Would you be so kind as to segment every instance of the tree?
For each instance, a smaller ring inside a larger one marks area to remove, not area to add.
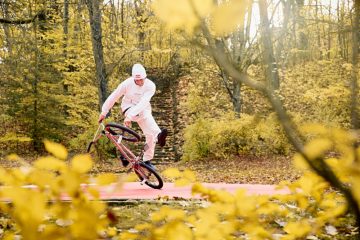
[[[99,95],[99,104],[100,110],[108,95],[107,88],[107,84],[105,64],[104,57],[102,41],[101,13],[100,6],[100,0],[87,0],[86,3],[88,9],[90,21],[92,41],[94,59],[96,67],[96,78],[98,83]]]
[[[192,19],[192,26],[199,28],[206,39],[207,45],[203,46],[210,54],[216,63],[231,77],[241,82],[245,85],[262,93],[267,98],[276,114],[281,124],[290,143],[316,174],[320,176],[328,182],[333,187],[341,192],[346,199],[349,205],[349,209],[355,216],[357,226],[360,226],[360,207],[357,202],[356,193],[352,188],[342,182],[336,175],[333,170],[325,160],[324,155],[318,155],[314,158],[306,151],[305,146],[304,138],[297,126],[285,109],[280,97],[278,93],[272,88],[261,82],[254,81],[245,73],[239,71],[236,65],[224,50],[216,44],[217,40],[213,37],[211,33],[214,29],[209,29],[205,22],[214,21],[213,25],[216,31],[216,21],[224,21],[224,19],[217,19],[211,14],[209,20],[209,7],[205,5],[200,6],[198,1],[193,0],[188,14]],[[166,21],[170,21],[170,17],[163,13],[171,10],[172,6],[166,5],[168,9],[157,12],[158,16]],[[232,7],[226,12],[222,12],[222,16],[232,15],[231,12],[237,5],[236,1],[231,1],[225,4]],[[227,27],[232,25],[232,29],[226,29],[230,32],[236,26],[238,19],[233,19],[233,23],[227,18]],[[189,26],[188,20],[183,21],[175,26],[182,29],[185,26]],[[164,2],[158,1],[159,5]],[[356,151],[355,145],[353,150]]]
[[[14,24],[18,25],[25,24],[33,23],[36,19],[39,19],[41,21],[45,20],[46,18],[45,12],[43,11],[38,12],[40,13],[35,14],[32,18],[24,19],[18,19],[14,20],[10,19],[0,18],[0,23],[7,24]],[[7,3],[3,4],[6,6],[6,4]],[[6,7],[5,8],[4,10],[6,11]]]
[[[259,1],[259,5],[261,24],[261,37],[263,48],[264,48],[263,53],[263,59],[265,67],[266,77],[269,87],[275,89],[279,89],[280,84],[279,83],[279,78],[276,60],[275,60],[273,51],[272,38],[272,33],[270,30],[270,26],[268,18],[268,12],[267,14],[268,6],[266,0],[261,0]]]
[[[352,41],[352,63],[351,86],[351,117],[352,127],[355,129],[360,129],[359,102],[358,104],[359,94],[358,76],[359,72],[359,59],[360,51],[359,53],[360,41],[360,0],[354,0],[354,18],[353,22]]]
[[[238,22],[236,26],[235,31],[230,33],[226,31],[223,32],[219,29],[216,30],[221,34],[214,39],[214,43],[218,49],[228,53],[226,57],[233,62],[239,72],[245,73],[256,57],[255,53],[256,45],[252,44],[254,40],[250,36],[250,30],[253,7],[253,2],[249,0],[239,12],[238,17],[237,15]],[[232,77],[225,71],[221,65],[217,64],[220,70],[220,74],[222,82],[231,100],[236,117],[240,117],[242,106],[242,99],[241,94],[242,82]],[[202,46],[203,39],[196,39],[192,40],[199,46]],[[212,23],[204,22],[203,24],[208,27]],[[202,49],[206,49],[206,47]]]

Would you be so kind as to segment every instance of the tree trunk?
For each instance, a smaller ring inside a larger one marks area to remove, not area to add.
[[[68,39],[69,35],[68,37],[69,13],[69,0],[64,0],[63,11],[64,11],[63,16],[63,35],[64,33],[63,40],[63,55],[65,61],[67,58]],[[63,91],[64,95],[68,95],[69,93],[69,87],[65,80],[64,82],[63,80]],[[69,109],[67,105],[64,105],[64,115],[67,117],[65,118],[69,117],[69,112],[68,114]]]
[[[250,42],[250,31],[252,18],[253,6],[253,0],[250,0],[249,6],[248,7],[246,24],[245,33],[245,40],[246,42]]]
[[[352,128],[355,129],[359,129],[360,127],[358,99],[359,97],[358,72],[359,64],[359,55],[360,27],[359,28],[360,21],[360,0],[355,0],[354,3],[354,7],[355,11],[353,24],[352,39],[352,62],[353,68],[352,66],[351,85],[351,116]]]
[[[296,3],[294,3],[292,8],[293,12],[292,17],[292,23],[293,27],[292,28],[292,32],[290,42],[290,48],[297,48],[297,38],[296,34],[297,26],[297,21],[299,14],[299,8]],[[293,60],[293,63],[296,63],[296,60]]]
[[[321,37],[319,23],[318,11],[319,13],[318,6],[318,0],[316,0],[315,3],[315,18],[317,31],[316,35],[317,33],[317,41],[319,52],[319,59],[321,60],[323,55],[322,50],[321,41]]]
[[[100,4],[99,0],[86,0],[87,7],[89,12],[90,23],[92,38],[92,42],[93,52],[96,68],[96,76],[98,84],[99,92],[99,108],[101,108],[107,97],[107,85],[106,72],[103,53],[102,37],[101,18],[100,8]]]
[[[240,116],[242,104],[241,91],[241,82],[236,79],[234,79],[233,82],[233,108],[237,118],[241,117]]]
[[[146,21],[144,14],[144,10],[140,0],[135,0],[134,4],[137,17],[136,20],[137,18],[138,42],[138,47],[141,51],[141,56],[143,63],[145,59],[144,57],[145,41],[145,36],[146,38],[144,27],[143,25],[147,22]]]
[[[10,33],[9,28],[7,24],[4,24],[3,26],[5,37],[5,45],[10,55],[11,55],[12,51],[12,46],[10,38]],[[3,10],[3,15],[4,19],[8,19],[10,18],[8,8],[8,4],[9,4],[7,0],[3,0],[5,1],[1,4],[2,12]]]
[[[275,48],[276,52],[277,59],[281,59],[282,57],[282,53],[284,49],[284,42],[286,34],[287,30],[288,32],[288,27],[290,18],[291,10],[291,5],[292,1],[288,0],[286,1],[282,1],[283,6],[283,10],[284,18],[280,34],[280,37],[278,37],[278,44],[276,45],[277,47]]]
[[[121,35],[122,39],[125,39],[124,32],[124,26],[125,28],[124,23],[124,1],[126,0],[122,0],[121,3]]]
[[[40,81],[39,66],[39,59],[40,59],[38,47],[38,36],[37,34],[38,30],[38,21],[33,24],[34,37],[35,41],[34,54],[34,73],[33,71],[34,79],[32,80],[31,87],[32,85],[33,104],[32,102],[33,111],[31,115],[31,123],[32,121],[31,132],[32,144],[35,151],[39,151],[41,147],[41,138],[39,133],[38,118],[38,82]],[[44,23],[39,23],[39,25],[42,24]],[[39,27],[40,30],[42,28],[40,27]]]
[[[63,53],[65,59],[67,57],[67,53],[68,37],[68,32],[69,14],[69,0],[64,0],[64,5],[63,22],[63,31],[64,35],[63,40],[64,41],[63,46]]]
[[[328,44],[327,59],[330,60],[331,56],[331,40],[332,24],[330,23],[328,25],[328,32],[327,30],[328,36],[327,35],[328,39]],[[328,18],[330,22],[331,21],[332,17],[331,19],[331,7],[332,3],[331,0],[330,1],[328,14]]]
[[[273,52],[272,39],[272,33],[270,29],[270,25],[269,23],[267,10],[268,8],[266,0],[259,0],[260,19],[261,23],[261,37],[263,48],[263,57],[265,68],[267,82],[269,87],[273,89],[279,89],[279,78],[277,66],[274,56]]]
[[[344,8],[340,7],[340,1],[342,0],[337,0],[337,15],[338,25],[337,29],[338,33],[337,34],[338,44],[339,48],[338,53],[343,59],[347,60],[345,57],[345,52],[343,40],[344,36],[343,35],[344,24],[343,19],[343,9]]]

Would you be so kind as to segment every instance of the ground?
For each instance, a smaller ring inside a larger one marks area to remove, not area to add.
[[[245,156],[241,155],[228,159],[213,159],[209,158],[201,160],[182,162],[184,161],[162,164],[160,163],[155,166],[161,172],[167,168],[171,167],[175,167],[181,170],[190,169],[196,173],[198,181],[202,182],[215,183],[221,182],[225,183],[270,184],[277,184],[284,180],[292,181],[296,179],[300,176],[300,173],[293,168],[291,157],[277,156],[264,156],[260,157],[252,156]],[[92,172],[109,172],[113,171],[118,172],[123,172],[124,168],[115,159],[104,162],[98,162]]]
[[[197,173],[198,181],[212,183],[220,182],[231,183],[264,184],[277,184],[284,180],[292,181],[298,178],[301,174],[293,168],[291,157],[277,156],[268,156],[264,157],[248,156],[243,155],[227,159],[204,159],[199,161],[179,162],[164,164],[157,164],[156,167],[160,173],[167,168],[172,167],[176,167],[181,170],[190,169]],[[134,226],[140,224],[151,221],[151,215],[165,205],[168,205],[172,208],[185,210],[187,214],[193,213],[197,210],[208,205],[206,201],[180,199],[170,200],[164,198],[153,200],[140,200],[112,201],[108,202],[108,214],[111,214],[113,220],[112,224],[118,233],[130,231],[135,232]],[[337,236],[326,235],[326,231],[320,238],[312,238],[314,239],[357,239],[355,235],[357,232],[352,218],[346,216],[337,221],[340,223],[337,227]],[[123,173],[125,170],[116,159],[109,159],[106,161],[97,162],[91,172],[93,174],[107,172]],[[8,168],[21,166],[19,162],[11,161],[0,158],[0,166]],[[6,216],[1,218],[0,225],[8,220]],[[27,162],[33,162],[34,157],[25,158]],[[170,181],[170,179],[165,179],[165,181]],[[278,231],[282,231],[281,226]]]
[[[155,165],[159,172],[161,172],[167,168],[175,167],[181,170],[189,169],[195,172],[199,182],[218,183],[220,182],[225,183],[258,184],[277,184],[284,180],[292,181],[296,179],[300,176],[300,173],[295,170],[293,166],[291,157],[279,156],[251,156],[242,155],[226,159],[215,159],[209,158],[201,160],[182,162],[184,161],[163,164],[159,163]],[[105,161],[97,161],[91,172],[93,174],[104,172],[108,172],[121,173],[126,171],[119,162],[117,159],[109,159]],[[20,162],[9,161],[4,159],[0,159],[0,165],[7,168],[20,166]],[[22,157],[25,159],[35,159],[32,157]],[[33,160],[26,160],[26,162],[30,162]],[[170,181],[169,179],[165,179],[165,181]]]

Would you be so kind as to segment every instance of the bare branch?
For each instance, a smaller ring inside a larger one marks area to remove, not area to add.
[[[46,19],[46,15],[44,10],[39,12],[35,15],[35,16],[29,19],[24,19],[12,20],[0,18],[0,23],[5,24],[13,24],[17,25],[28,24],[33,22],[37,19],[41,20],[45,20]]]
[[[205,37],[207,40],[208,44],[205,48],[211,55],[217,63],[219,66],[223,67],[224,71],[230,76],[246,85],[262,92],[265,92],[266,87],[263,83],[254,81],[250,79],[249,79],[247,75],[238,71],[237,69],[226,55],[223,50],[225,49],[219,49],[219,45],[216,45],[214,40],[211,36],[209,30],[205,24],[203,22],[202,26],[201,26]]]

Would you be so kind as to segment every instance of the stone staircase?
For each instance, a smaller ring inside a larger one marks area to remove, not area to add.
[[[169,74],[164,74],[162,69],[148,69],[148,78],[152,80],[156,84],[157,88],[156,92],[151,101],[153,115],[160,128],[167,128],[168,132],[167,143],[163,148],[157,146],[155,152],[155,156],[153,162],[156,164],[160,163],[163,164],[169,162],[178,161],[176,151],[174,147],[175,132],[174,125],[175,127],[174,121],[176,117],[176,110],[175,101],[176,97],[173,92],[176,91],[176,76]]]

